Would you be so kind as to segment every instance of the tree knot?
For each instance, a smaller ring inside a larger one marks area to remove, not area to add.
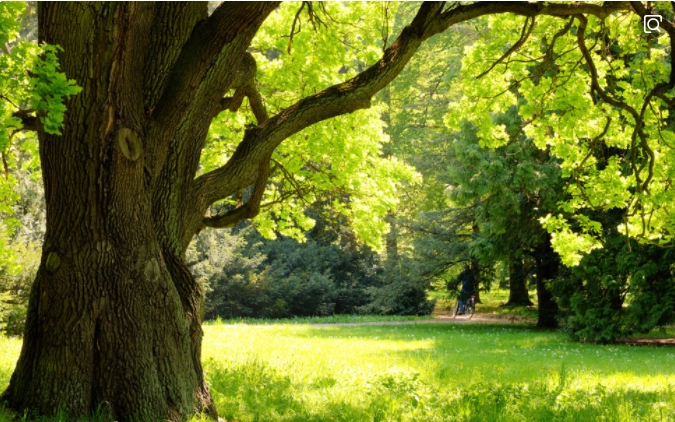
[[[60,267],[61,263],[61,259],[57,253],[53,251],[48,254],[46,261],[46,268],[48,272],[53,273]]]
[[[131,161],[136,161],[140,157],[142,149],[142,144],[140,138],[136,132],[131,129],[127,128],[121,128],[118,133],[118,141],[120,149],[122,153],[125,157]]]

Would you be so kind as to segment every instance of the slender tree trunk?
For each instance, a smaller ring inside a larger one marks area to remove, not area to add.
[[[389,268],[393,268],[397,266],[399,261],[398,248],[398,230],[396,216],[392,210],[389,210],[385,216],[385,220],[388,224],[390,229],[385,238],[386,252],[387,259],[386,263]],[[387,86],[380,91],[381,96],[381,100],[386,106],[381,116],[386,125],[384,130],[391,138],[391,142],[385,145],[383,152],[385,157],[393,156],[392,147],[397,141],[391,133],[391,117],[392,113],[391,96],[391,87]],[[382,49],[386,48],[385,44]]]
[[[552,248],[548,239],[535,250],[536,274],[536,280],[538,307],[538,317],[537,326],[540,328],[558,328],[558,306],[553,295],[546,285],[546,281],[554,279],[558,273],[560,262],[559,257]]]
[[[389,233],[387,233],[385,241],[386,245],[387,263],[388,267],[397,267],[399,258],[398,251],[398,230],[397,226],[396,217],[393,212],[389,211],[385,216],[385,220],[389,225],[390,229]]]
[[[529,298],[527,286],[526,273],[522,259],[515,256],[515,254],[511,254],[509,261],[510,278],[509,289],[509,299],[506,305],[509,306],[530,306],[533,304]]]

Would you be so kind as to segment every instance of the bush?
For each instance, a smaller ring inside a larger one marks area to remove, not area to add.
[[[391,268],[386,271],[385,276],[388,282],[384,283],[382,287],[371,287],[368,291],[371,301],[357,309],[360,313],[371,314],[396,315],[426,315],[431,314],[435,306],[435,301],[427,300],[426,285],[412,280],[411,277],[403,273],[400,268]]]
[[[201,233],[188,251],[191,270],[206,292],[205,307],[205,319],[246,317],[263,318],[281,318],[363,313],[370,314],[420,315],[432,313],[434,303],[426,300],[426,285],[416,282],[417,278],[403,272],[397,267],[384,269],[378,255],[363,245],[359,245],[349,236],[328,236],[317,230],[308,233],[305,243],[284,236],[274,240],[265,239],[248,223],[239,230],[206,231]]]
[[[246,317],[279,318],[314,316],[363,312],[365,306],[373,300],[375,289],[386,284],[378,256],[367,248],[353,243],[336,244],[325,239],[316,240],[311,238],[302,243],[284,236],[274,240],[263,239],[253,227],[249,225],[239,231],[208,231],[200,234],[188,252],[191,270],[206,292],[205,309],[205,319]],[[407,291],[397,287],[398,296],[389,298],[389,302],[402,301],[395,308],[405,314],[413,313],[406,301],[418,302],[427,293],[414,288]]]
[[[656,326],[663,325],[673,321],[675,316],[675,281],[673,277],[672,268],[675,256],[673,249],[664,249],[654,246],[640,245],[633,241],[628,245],[625,237],[618,235],[608,239],[604,248],[595,250],[583,258],[579,266],[566,270],[553,284],[554,291],[562,308],[567,311],[567,329],[574,338],[605,342],[637,333],[646,333]]]

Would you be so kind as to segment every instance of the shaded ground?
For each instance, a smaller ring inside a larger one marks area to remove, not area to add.
[[[386,321],[364,322],[336,323],[312,323],[311,326],[317,327],[342,326],[346,327],[351,326],[404,325],[435,324],[464,324],[468,323],[473,324],[506,324],[510,323],[517,324],[535,324],[537,320],[521,315],[495,314],[485,314],[477,313],[470,319],[465,316],[458,316],[453,318],[451,312],[442,310],[435,311],[433,317],[428,319],[411,321]],[[675,346],[675,338],[629,338],[625,339],[618,339],[613,343],[637,346]]]
[[[427,324],[460,323],[483,323],[487,324],[516,323],[536,323],[530,318],[518,315],[507,315],[481,314],[477,313],[470,319],[465,316],[459,316],[452,318],[450,311],[438,311],[430,319],[410,321],[389,321],[367,322],[339,323],[316,323],[310,324],[315,327],[330,326],[356,326],[379,325],[404,325]]]
[[[629,339],[619,339],[614,343],[621,344],[631,345],[638,346],[675,346],[675,338],[668,338],[664,339],[654,338],[631,338]]]

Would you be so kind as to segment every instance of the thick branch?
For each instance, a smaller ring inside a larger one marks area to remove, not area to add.
[[[22,122],[23,127],[20,131],[38,131],[42,130],[42,126],[40,121],[38,117],[32,115],[34,112],[31,110],[20,110],[13,113],[12,117],[19,118]]]
[[[253,27],[257,28],[271,11],[277,6],[279,2],[262,2],[258,3],[238,2],[223,2],[206,21],[196,27],[194,32],[183,48],[164,92],[154,112],[157,117],[159,125],[164,127],[168,125],[173,128],[179,124],[184,114],[192,104],[198,91],[205,80],[205,76],[222,53],[224,48],[233,41],[248,28]],[[230,74],[230,82],[234,75]]]
[[[208,6],[203,2],[156,2],[149,39],[152,46],[147,53],[143,67],[144,82],[143,86],[144,102],[148,114],[153,114],[161,95],[165,91],[168,80],[171,76],[170,71],[175,65],[180,56],[181,50],[190,38],[196,25],[208,17]]]
[[[307,127],[320,121],[368,107],[372,96],[392,81],[402,70],[424,40],[447,29],[451,26],[484,15],[502,13],[512,13],[525,16],[548,15],[565,17],[575,14],[592,14],[603,17],[618,10],[630,10],[630,6],[624,2],[606,3],[602,6],[584,3],[543,5],[539,3],[515,2],[494,3],[482,2],[463,6],[458,6],[443,12],[443,3],[423,3],[411,24],[404,29],[396,41],[386,49],[382,58],[372,66],[357,76],[343,83],[335,85],[299,101],[256,128],[248,130],[233,156],[225,166],[196,178],[195,185],[196,212],[204,212],[209,205],[252,183],[255,179],[256,165],[285,139]]]
[[[145,161],[149,178],[153,184],[160,178],[172,178],[171,186],[178,194],[170,200],[178,202],[178,219],[188,221],[183,238],[188,242],[203,217],[204,208],[201,213],[195,213],[192,198],[194,177],[199,167],[199,156],[205,142],[209,124],[223,96],[227,92],[235,77],[236,72],[252,39],[265,19],[278,3],[243,3],[225,2],[208,18],[198,24],[183,47],[167,81],[165,90],[154,109],[148,111],[148,126],[145,132]],[[159,209],[167,209],[167,205],[158,205]],[[157,197],[159,201],[168,200]]]
[[[253,218],[259,213],[261,203],[270,173],[271,153],[262,162],[259,167],[256,181],[251,197],[248,202],[232,210],[220,215],[204,218],[202,222],[204,226],[216,228],[225,228],[232,227],[242,220]],[[227,107],[233,112],[238,111],[244,96],[249,97],[249,102],[259,125],[265,123],[268,119],[268,114],[253,78],[249,76],[248,81],[242,86],[238,87],[234,98],[224,98],[222,101],[227,103]],[[255,66],[253,69],[253,77],[255,74]]]
[[[383,58],[370,68],[348,81],[328,88],[314,95],[307,97],[273,117],[263,124],[254,129],[249,129],[233,156],[225,166],[199,177],[195,182],[196,194],[200,209],[204,210],[212,203],[251,183],[255,174],[251,171],[252,165],[267,155],[283,140],[308,126],[326,119],[368,107],[372,96],[391,81],[403,68],[423,41],[425,25],[440,13],[441,4],[431,4],[427,3],[422,5],[412,24],[404,29],[399,39],[386,50]]]
[[[239,207],[222,214],[210,217],[204,218],[202,222],[204,226],[216,228],[225,228],[232,227],[242,220],[253,218],[259,214],[260,206],[267,183],[270,172],[270,167],[271,155],[264,159],[259,167],[258,175],[251,197],[248,202]]]

